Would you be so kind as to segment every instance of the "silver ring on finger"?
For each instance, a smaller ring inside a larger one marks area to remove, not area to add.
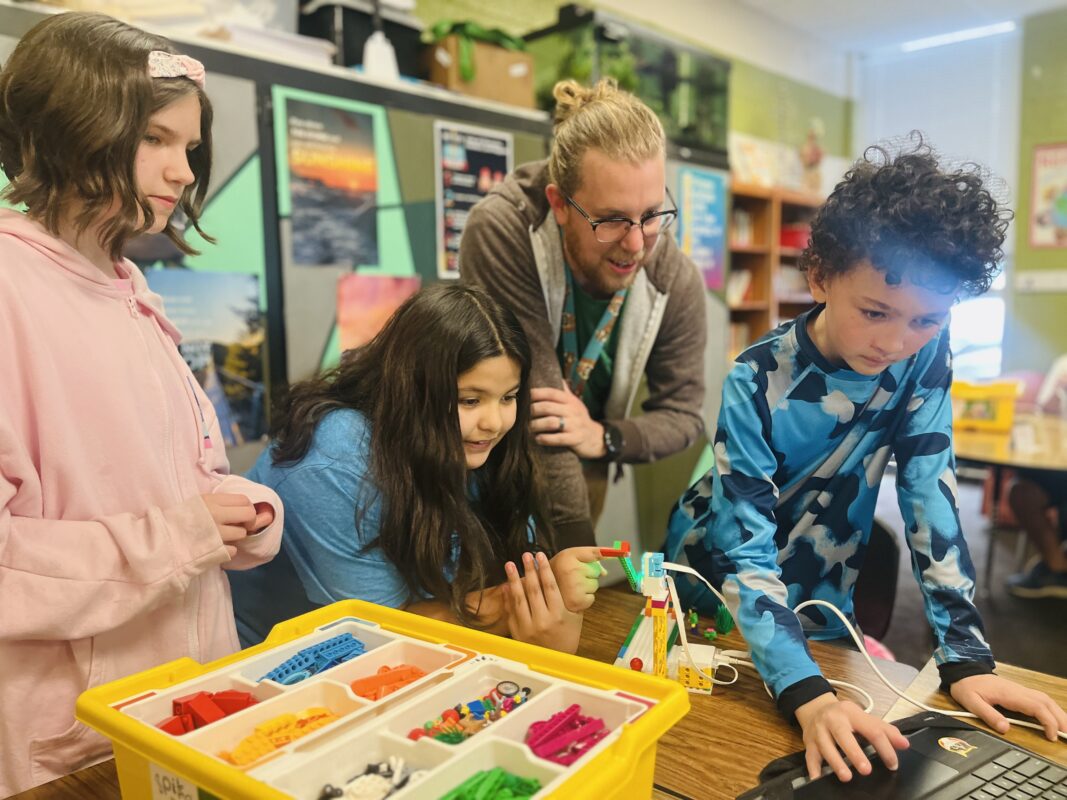
[[[565,430],[565,418],[559,415],[558,420],[558,431],[561,432]]]

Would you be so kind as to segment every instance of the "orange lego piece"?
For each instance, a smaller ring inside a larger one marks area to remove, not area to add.
[[[394,667],[382,666],[376,674],[355,680],[350,684],[353,691],[356,695],[373,700],[378,700],[423,677],[426,673],[417,667],[405,664],[401,664]]]

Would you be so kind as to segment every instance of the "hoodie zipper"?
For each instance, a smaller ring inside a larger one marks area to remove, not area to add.
[[[138,319],[141,315],[136,297],[130,294],[125,300],[145,350],[147,359],[151,364],[152,374],[155,376],[162,400],[165,424],[164,445],[174,481],[173,485],[179,502],[183,499],[183,490],[176,462],[173,445],[175,424],[167,395],[165,382],[157,364],[157,359],[151,357],[151,346],[147,340],[141,323]],[[186,623],[187,653],[195,660],[200,661],[200,644],[198,632],[198,626],[201,586],[201,575],[193,576],[184,595],[182,605]],[[165,349],[165,343],[159,338],[166,335],[154,317],[147,315],[151,324],[155,330],[157,343],[164,347],[163,353],[165,357],[169,355]],[[203,413],[194,392],[193,396],[203,421]],[[199,454],[202,464],[203,456],[202,450]]]

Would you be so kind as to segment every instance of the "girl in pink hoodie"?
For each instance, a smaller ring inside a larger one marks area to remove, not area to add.
[[[175,51],[170,42],[101,15],[67,13],[48,18],[25,35],[0,73],[0,164],[10,181],[3,198],[27,212],[0,211],[0,794],[23,791],[107,756],[107,742],[74,720],[74,700],[84,689],[185,655],[204,663],[238,649],[228,585],[221,569],[245,569],[270,560],[279,548],[282,506],[272,491],[229,472],[214,410],[176,349],[180,337],[136,267],[120,256],[127,241],[136,234],[162,232],[191,253],[169,218],[178,206],[196,230],[211,165],[211,110],[201,64]]]

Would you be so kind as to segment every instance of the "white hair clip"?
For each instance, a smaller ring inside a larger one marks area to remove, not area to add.
[[[148,54],[148,71],[151,78],[163,78],[186,77],[198,85],[201,89],[205,88],[206,74],[202,63],[186,55],[176,55],[163,51],[153,50]]]

